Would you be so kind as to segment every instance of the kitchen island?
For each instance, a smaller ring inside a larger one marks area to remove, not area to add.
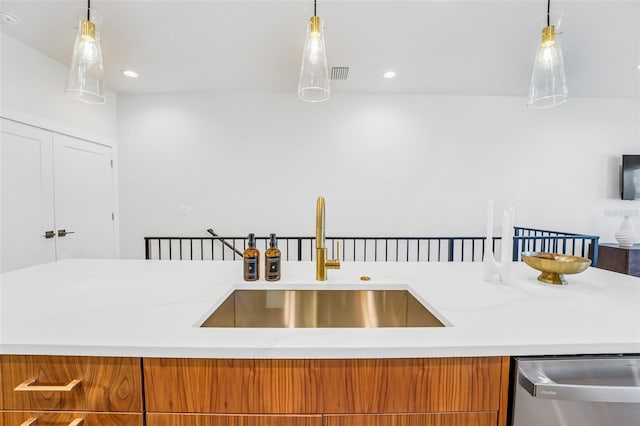
[[[484,282],[481,263],[374,263],[343,263],[342,269],[330,272],[328,282],[314,281],[314,264],[310,262],[284,262],[282,268],[283,279],[275,283],[242,281],[242,262],[154,261],[124,260],[64,260],[2,274],[0,292],[0,353],[11,354],[218,358],[379,358],[623,353],[640,353],[640,279],[594,268],[570,277],[567,286],[547,285],[536,280],[538,272],[521,263],[514,263],[510,285],[504,285],[496,278]],[[445,328],[336,328],[298,329],[202,328],[198,327],[233,290],[251,288],[408,289],[445,324]],[[361,276],[371,276],[371,281],[360,281]]]
[[[511,284],[483,280],[481,263],[342,263],[342,270],[330,271],[328,282],[315,282],[313,262],[283,263],[281,282],[242,282],[242,262],[103,260],[66,260],[3,274],[1,286],[0,363],[0,424],[32,425],[37,419],[54,424],[76,424],[110,426],[229,426],[397,426],[417,424],[424,426],[506,425],[509,387],[509,360],[511,355],[640,353],[640,279],[594,268],[570,277],[568,286],[553,286],[536,281],[538,273],[520,262],[513,265]],[[357,328],[200,328],[201,323],[236,289],[407,289],[437,317],[446,327]]]

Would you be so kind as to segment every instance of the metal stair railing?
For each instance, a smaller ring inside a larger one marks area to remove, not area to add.
[[[336,241],[341,243],[340,257],[342,261],[411,262],[470,261],[482,261],[485,250],[485,237],[329,237],[325,241],[332,252]],[[246,247],[246,237],[230,236],[221,236],[209,229],[210,237],[145,237],[145,259],[178,260],[240,260]],[[597,248],[599,237],[595,236],[543,230],[532,228],[514,227],[513,248],[513,261],[519,261],[521,251],[549,251],[591,258],[593,267],[597,265]],[[315,236],[280,236],[277,241],[284,261],[314,261]],[[258,248],[264,251],[268,246],[269,236],[257,236],[256,240]],[[492,237],[492,247],[497,259],[500,255],[501,237]]]
[[[549,252],[567,254],[575,256],[591,258],[593,267],[598,266],[598,250],[599,236],[554,231],[532,228],[514,227],[514,236],[513,259],[515,261],[519,260],[520,253],[527,251]]]

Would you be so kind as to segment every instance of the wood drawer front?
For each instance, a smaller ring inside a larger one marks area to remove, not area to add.
[[[353,415],[329,415],[325,416],[324,426],[495,426],[497,423],[497,412],[474,412],[472,413],[447,413],[403,414]]]
[[[322,426],[322,415],[309,416],[279,415],[238,415],[234,416],[226,415],[194,414],[167,414],[149,413],[146,417],[146,426]]]
[[[6,426],[16,426],[29,425],[29,419],[37,419],[37,422],[32,424],[35,426],[67,426],[77,419],[83,419],[82,426],[143,426],[143,418],[142,414],[120,414],[106,413],[84,412],[48,412],[26,411],[8,411],[6,412],[0,412],[1,425]]]
[[[2,389],[1,409],[10,410],[64,410],[118,412],[142,412],[142,391],[140,358],[78,357],[54,356],[23,356],[5,355],[0,358],[2,367],[0,371],[0,381]],[[71,391],[16,391],[15,387],[31,379],[36,379],[35,386],[60,386],[69,384],[74,380],[81,380],[80,384]]]
[[[501,357],[489,358],[473,358],[306,360],[222,360],[200,359],[144,359],[144,368],[147,410],[153,412],[283,414],[417,412],[466,411],[497,411],[499,405],[501,370]]]

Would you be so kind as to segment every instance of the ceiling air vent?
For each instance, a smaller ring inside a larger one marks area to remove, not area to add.
[[[349,68],[350,67],[331,67],[331,72],[330,79],[333,80],[346,80],[348,76]]]

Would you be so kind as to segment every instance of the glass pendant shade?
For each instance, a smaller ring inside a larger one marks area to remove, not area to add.
[[[303,50],[303,55],[298,84],[298,97],[304,101],[313,102],[321,102],[329,99],[330,91],[329,75],[325,47],[323,35],[319,16],[311,17],[308,31]]]
[[[562,52],[560,44],[556,39],[554,26],[547,26],[542,31],[542,42],[536,54],[529,93],[528,104],[529,108],[546,108],[555,106],[566,102],[568,98],[568,92]]]
[[[95,10],[91,9],[88,17],[87,14],[88,9],[79,9],[78,28],[65,93],[72,98],[83,102],[95,104],[106,104],[105,89],[103,79],[103,64],[100,43],[99,26],[102,22],[101,17]]]

